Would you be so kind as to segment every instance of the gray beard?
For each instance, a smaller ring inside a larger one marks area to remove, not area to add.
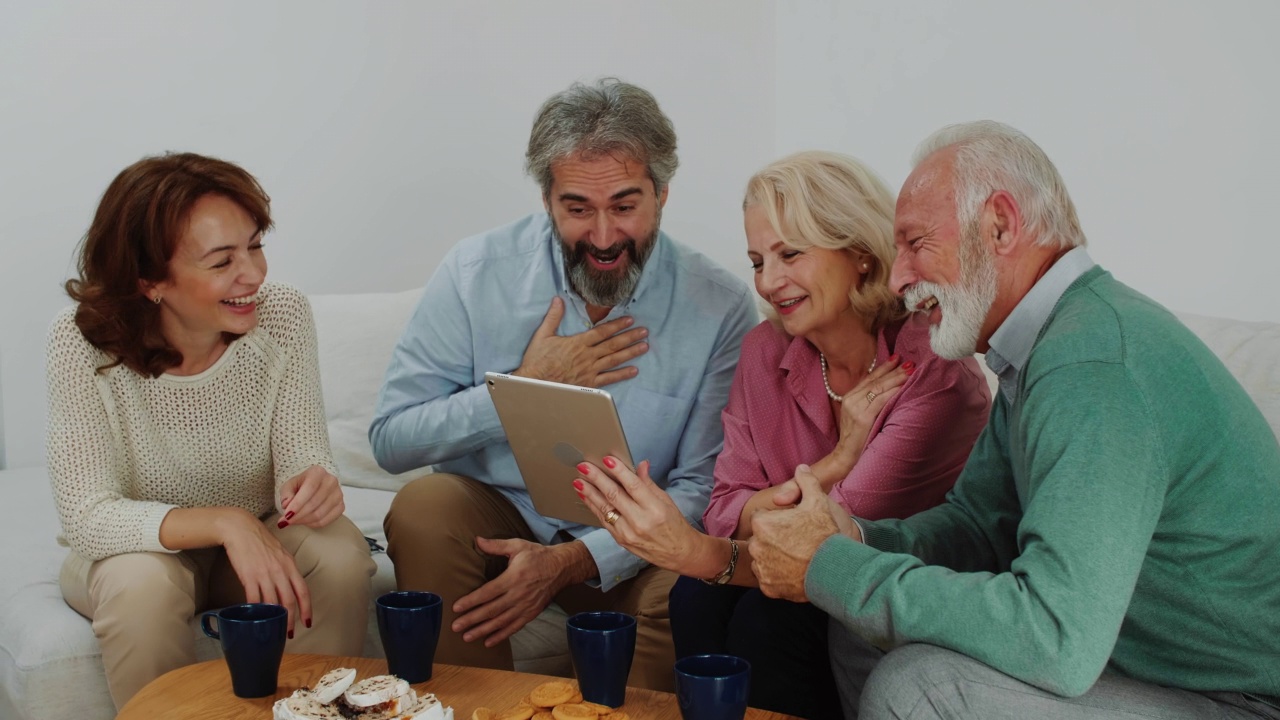
[[[976,221],[962,235],[960,254],[960,281],[953,285],[942,285],[926,282],[917,282],[904,296],[906,307],[913,308],[930,296],[936,297],[942,314],[940,324],[930,327],[930,345],[934,352],[941,357],[952,360],[962,359],[975,353],[983,325],[994,302],[997,289],[997,275],[993,254],[980,238]]]
[[[643,268],[656,245],[661,215],[660,210],[655,220],[654,230],[643,244],[629,238],[611,246],[610,251],[617,250],[630,256],[625,270],[619,272],[599,271],[589,265],[586,255],[595,252],[593,246],[581,240],[571,247],[566,245],[553,219],[551,224],[553,237],[562,249],[565,271],[571,288],[589,304],[604,307],[611,307],[621,304],[631,297],[642,274]]]

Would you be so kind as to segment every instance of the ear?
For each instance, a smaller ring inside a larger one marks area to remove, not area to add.
[[[984,207],[983,228],[984,240],[989,241],[994,252],[998,255],[1008,255],[1018,246],[1023,234],[1023,227],[1020,209],[1015,199],[1008,191],[998,190],[989,197]]]
[[[873,263],[871,255],[866,252],[852,248],[848,248],[847,251],[850,255],[855,268],[859,275],[866,275],[869,273]]]
[[[158,283],[142,279],[138,279],[138,287],[141,294],[149,300],[154,302],[154,299],[158,291],[157,290]]]
[[[665,207],[665,204],[667,200],[669,189],[669,185],[665,185],[661,191],[658,195],[658,201],[660,209]]]

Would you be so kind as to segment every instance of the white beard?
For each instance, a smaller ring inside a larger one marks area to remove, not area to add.
[[[903,296],[907,308],[914,308],[931,296],[937,299],[941,314],[940,324],[930,326],[930,344],[934,352],[941,357],[952,360],[962,359],[975,353],[983,325],[994,301],[997,289],[997,275],[993,254],[977,235],[976,226],[972,232],[966,232],[962,240],[960,256],[960,282],[945,286],[927,282],[916,282]]]

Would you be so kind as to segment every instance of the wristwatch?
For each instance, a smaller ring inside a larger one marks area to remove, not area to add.
[[[732,538],[728,538],[731,551],[729,563],[718,575],[708,579],[703,579],[704,582],[710,585],[723,585],[728,583],[734,574],[738,557],[738,543]]]

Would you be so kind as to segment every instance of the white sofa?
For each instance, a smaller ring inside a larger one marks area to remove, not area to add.
[[[115,714],[105,681],[99,650],[89,622],[69,608],[62,599],[58,582],[59,569],[68,550],[54,542],[60,528],[45,467],[0,470],[0,720],[110,720]],[[377,467],[366,439],[377,392],[393,348],[421,294],[421,289],[401,293],[311,296],[319,340],[322,382],[331,443],[345,488],[346,514],[369,536],[386,545],[381,523],[397,488],[420,472],[393,477]],[[512,639],[518,670],[566,676],[571,671],[564,636],[564,614],[554,605]],[[395,588],[392,566],[385,553],[377,553],[374,596]],[[205,637],[193,621],[192,630],[200,660],[220,656],[218,644]],[[383,657],[371,607],[365,656]],[[23,378],[24,382],[43,382],[43,378]]]
[[[97,644],[88,622],[64,604],[58,586],[58,571],[67,551],[53,542],[59,528],[45,469],[38,467],[0,471],[0,720],[107,719],[114,715],[105,683]],[[379,469],[368,451],[367,433],[376,394],[392,348],[421,293],[417,290],[390,294],[312,296],[319,339],[322,380],[332,446],[346,490],[347,513],[368,536],[383,540],[382,519],[395,491],[407,478],[390,476]],[[1280,437],[1280,325],[1182,315],[1182,320],[1220,356],[1258,404],[1273,429]],[[568,672],[562,614],[554,606],[513,639],[519,669],[562,675]],[[379,553],[374,595],[395,587],[391,563]],[[202,659],[217,657],[217,644],[204,638],[192,624]],[[371,614],[367,656],[382,656]]]

